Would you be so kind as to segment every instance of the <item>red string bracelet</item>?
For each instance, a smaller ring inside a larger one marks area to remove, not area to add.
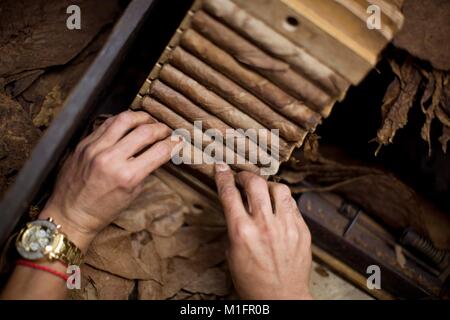
[[[32,262],[27,260],[21,259],[20,259],[16,261],[16,265],[18,265],[34,269],[43,271],[49,273],[62,279],[66,282],[67,282],[68,278],[69,278],[67,274],[54,270],[51,268],[41,265]]]

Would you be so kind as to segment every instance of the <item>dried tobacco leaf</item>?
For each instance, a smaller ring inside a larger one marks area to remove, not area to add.
[[[61,110],[63,105],[64,99],[62,95],[61,89],[59,85],[56,85],[46,96],[39,112],[33,119],[33,123],[37,128],[44,127],[48,127],[53,119],[54,119]]]
[[[163,294],[163,287],[160,283],[153,280],[148,280],[146,281],[139,281],[138,284],[138,299],[141,300],[163,300],[167,298]]]
[[[218,268],[210,268],[203,273],[196,279],[184,287],[185,290],[195,293],[212,294],[219,296],[225,296],[231,292],[231,282],[229,276],[223,271]]]
[[[95,37],[103,27],[112,22],[120,11],[119,0],[105,1],[102,5],[101,10],[97,10],[98,2],[91,0],[81,0],[76,2],[83,9],[83,29],[79,32],[74,32],[65,27],[67,16],[65,12],[68,6],[72,4],[72,1],[66,0],[51,1],[45,0],[26,0],[22,1],[10,0],[3,0],[0,22],[0,67],[0,77],[8,76],[28,70],[43,69],[53,66],[58,66],[66,64],[76,57]]]
[[[153,241],[143,241],[129,232],[111,225],[101,232],[93,242],[86,256],[86,263],[98,269],[107,271],[113,274],[129,279],[140,279],[161,281],[162,273],[160,259],[155,249]]]
[[[394,137],[397,131],[402,128],[407,124],[409,111],[413,105],[421,79],[421,75],[412,64],[409,60],[399,67],[393,62],[392,67],[400,82],[399,89],[395,79],[393,84],[389,87],[384,100],[384,104],[382,108],[383,123],[382,128],[378,131],[376,140],[379,144],[378,152],[382,145],[387,145],[393,142]],[[400,92],[397,98],[395,100],[398,90]]]
[[[29,80],[25,79],[9,84],[8,87],[11,87],[11,92],[14,94],[24,90],[17,98],[25,110],[29,111],[33,118],[38,114],[43,107],[44,102],[49,94],[55,87],[59,87],[60,94],[59,105],[54,106],[55,109],[61,108],[63,103],[71,91],[82,77],[84,73],[94,60],[96,54],[102,47],[106,41],[109,34],[110,29],[106,29],[97,36],[95,41],[93,42],[66,65],[53,69],[46,69],[44,74],[28,85]]]
[[[403,13],[405,17],[405,22],[403,27],[393,40],[396,46],[406,50],[413,55],[424,60],[430,61],[435,68],[443,70],[450,70],[450,43],[447,38],[450,32],[450,2],[445,0],[430,0],[426,1],[420,0],[407,0],[403,7]]]
[[[153,173],[172,189],[176,191],[183,200],[184,204],[189,207],[189,211],[184,218],[186,223],[192,226],[217,227],[225,227],[226,223],[223,215],[223,211],[216,193],[199,181],[195,181],[191,178],[189,185],[162,168]],[[199,191],[195,186],[200,185],[199,187],[203,192]]]
[[[197,250],[201,244],[209,242],[224,233],[224,228],[210,228],[193,226],[195,227],[186,226],[188,227],[183,227],[170,237],[164,237],[154,236],[153,238],[157,252],[162,259],[176,256],[186,252],[191,252]]]
[[[431,144],[431,126],[434,119],[436,115],[436,111],[439,106],[440,102],[440,98],[442,93],[443,83],[443,74],[438,71],[434,71],[428,76],[429,82],[422,97],[421,104],[422,110],[426,117],[426,119],[421,132],[422,139],[428,143],[429,150],[428,154],[431,156],[432,149]],[[424,104],[430,99],[431,94],[431,104],[427,109]]]
[[[100,270],[95,269],[85,264],[81,268],[81,275],[82,277],[80,290],[69,290],[70,298],[76,300],[127,300],[134,289],[135,283],[134,281],[122,278]]]
[[[445,154],[447,151],[447,145],[450,140],[450,127],[444,126],[443,128],[443,132],[440,138],[439,137],[439,142],[441,143],[443,151]]]
[[[189,260],[193,262],[197,265],[203,268],[209,268],[217,265],[225,261],[225,253],[228,246],[228,238],[227,234],[225,234],[216,240],[216,241],[202,245],[194,254],[189,257]]]
[[[147,178],[142,192],[134,202],[113,223],[131,232],[136,232],[146,230],[155,235],[168,237],[174,234],[184,223],[184,214],[188,212],[188,208],[177,193],[158,178],[152,175]]]
[[[153,281],[139,281],[138,290],[138,298],[142,300],[157,299],[167,299],[177,294],[182,288],[200,275],[204,270],[187,259],[179,258],[171,258],[163,261],[162,266],[163,266],[162,281],[157,282]]]
[[[203,300],[201,295],[199,294],[195,294],[182,290],[179,292],[174,296],[169,299],[172,300],[189,300],[194,301]]]
[[[8,186],[12,184],[17,173],[31,153],[32,148],[37,142],[40,136],[40,131],[33,126],[30,119],[19,104],[0,92],[0,182],[0,196],[6,190]]]
[[[4,87],[11,83],[13,83],[8,89],[8,93],[13,97],[20,95],[24,91],[37,79],[44,73],[44,70],[37,69],[39,70],[30,70],[26,71],[10,76],[6,78],[4,83],[0,85]]]

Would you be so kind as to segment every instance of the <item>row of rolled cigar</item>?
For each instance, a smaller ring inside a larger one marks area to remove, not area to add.
[[[304,75],[322,88],[332,96],[339,98],[343,97],[351,84],[343,77],[310,54],[305,50],[274,30],[264,22],[258,19],[239,7],[230,0],[204,0],[203,9],[216,18],[224,22],[230,27],[261,48],[272,55],[287,63],[299,73]]]
[[[286,45],[286,41],[275,38],[277,44],[273,48],[263,37],[271,29],[241,10],[240,19],[231,14],[239,9],[231,1],[213,1],[205,0],[204,11],[197,12],[192,19],[191,28],[183,32],[178,46],[172,50],[167,61],[160,70],[157,79],[152,81],[147,95],[142,102],[142,107],[155,118],[174,129],[184,129],[192,137],[195,133],[194,121],[202,121],[203,130],[213,134],[213,137],[207,135],[200,146],[196,145],[190,150],[202,149],[204,151],[212,146],[219,151],[216,155],[218,159],[231,152],[234,162],[233,169],[261,173],[262,162],[276,172],[281,162],[288,161],[294,148],[300,146],[308,133],[313,131],[321,121],[322,117],[327,115],[338,94],[347,84],[338,76],[291,43],[286,47],[295,54],[285,55],[279,46]],[[245,141],[244,151],[237,148],[235,143],[218,145],[214,137],[219,136],[222,142],[230,129],[253,129],[256,134],[237,136],[237,140]],[[212,177],[214,171],[212,164],[192,165],[197,170],[208,176]],[[257,150],[261,163],[247,162],[249,155],[248,150]],[[279,137],[272,134],[271,129],[279,130]],[[252,26],[248,31],[245,27],[248,23]],[[257,39],[251,42],[248,37]]]
[[[214,139],[207,135],[203,135],[201,141],[202,145],[198,146],[194,144],[193,138],[196,134],[194,125],[158,101],[150,97],[146,97],[143,101],[143,109],[156,119],[166,124],[174,130],[184,138],[188,148],[181,149],[180,157],[183,157],[189,161],[198,171],[199,167],[202,172],[208,176],[212,177],[213,170],[211,162],[222,162],[225,157],[231,157],[233,160],[231,166],[234,169],[238,171],[248,171],[260,174],[260,168],[253,163],[249,163],[243,155],[224,145],[219,145]],[[209,153],[204,154],[205,148],[213,148],[219,152],[207,159],[208,164],[195,164],[195,157],[194,152],[200,151],[203,157],[209,155]],[[184,129],[189,134],[183,135],[180,129]],[[275,163],[276,169],[277,169],[280,163]],[[188,154],[182,153],[188,150]]]

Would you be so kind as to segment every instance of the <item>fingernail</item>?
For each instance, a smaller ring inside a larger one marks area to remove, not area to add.
[[[184,138],[182,136],[178,135],[172,135],[171,140],[175,142],[181,143],[184,142]]]
[[[216,172],[226,172],[230,170],[230,168],[227,164],[223,163],[219,163],[217,164],[216,164],[215,168]]]

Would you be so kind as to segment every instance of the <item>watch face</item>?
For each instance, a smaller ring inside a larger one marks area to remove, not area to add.
[[[56,228],[56,225],[49,221],[45,220],[38,220],[27,224],[27,225],[24,231],[20,234],[16,244],[19,254],[23,257],[30,260],[35,260],[43,258],[47,246],[51,246],[54,236]]]

